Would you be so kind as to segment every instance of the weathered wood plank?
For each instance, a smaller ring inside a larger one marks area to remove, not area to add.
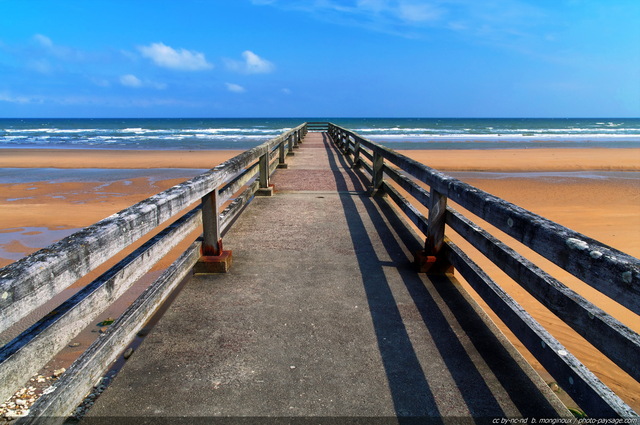
[[[406,191],[422,205],[430,205],[430,193],[426,190],[407,177],[401,174],[396,170],[388,166],[385,166],[385,173],[401,187]]]
[[[0,399],[4,400],[12,394],[64,347],[83,329],[90,324],[111,304],[127,290],[183,239],[198,228],[201,222],[201,212],[199,207],[191,211],[161,232],[62,304],[52,312],[0,349]]]
[[[449,241],[443,250],[451,262],[464,278],[485,301],[526,347],[554,377],[562,388],[571,396],[590,417],[604,418],[611,417],[630,417],[638,415],[555,339],[463,252]]]
[[[377,154],[374,150],[373,160],[372,184],[371,191],[376,191],[380,189],[382,185],[383,180],[384,168],[384,158]]]
[[[224,236],[234,221],[248,204],[259,187],[259,181],[254,181],[249,187],[234,199],[225,209],[221,214],[220,219],[222,231],[222,235]]]
[[[255,163],[247,169],[235,179],[231,181],[221,188],[219,192],[220,194],[220,202],[223,204],[234,196],[236,192],[249,182],[255,180],[258,176],[258,165],[259,164]]]
[[[426,255],[437,255],[440,251],[444,243],[445,223],[447,204],[447,197],[432,188],[430,195],[430,202],[428,220],[428,227],[426,236],[425,249]]]
[[[428,224],[428,220],[422,213],[393,187],[385,182],[385,192],[398,206],[416,226],[423,234],[427,234]]]
[[[373,154],[370,152],[366,150],[361,148],[360,153],[360,155],[365,157],[366,158],[371,162],[373,162]]]
[[[269,159],[269,155],[270,154],[266,153],[260,157],[259,162],[259,178],[260,188],[266,188],[269,186],[270,174],[271,174],[269,168],[270,164]]]
[[[202,217],[203,231],[202,254],[208,256],[214,256],[221,255],[221,232],[219,216],[219,211],[220,203],[219,199],[218,188],[215,188],[202,198]]]
[[[633,377],[640,382],[640,364],[637,359],[640,354],[640,335],[627,327],[539,268],[534,264],[456,211],[450,208],[447,212],[447,224],[544,305]]]
[[[195,243],[158,278],[123,314],[107,331],[104,335],[93,343],[71,366],[52,387],[52,391],[38,399],[31,409],[29,416],[21,419],[19,423],[28,424],[39,424],[43,423],[60,424],[71,414],[107,368],[117,357],[126,345],[132,341],[136,334],[162,303],[190,272],[200,255],[200,243]]]

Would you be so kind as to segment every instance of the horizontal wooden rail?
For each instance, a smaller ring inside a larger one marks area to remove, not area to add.
[[[560,318],[637,380],[640,380],[640,365],[635,359],[640,342],[640,336],[606,313],[586,300],[574,291],[570,289],[480,227],[451,208],[447,208],[446,223],[519,284]],[[401,187],[408,192],[423,205],[429,205],[430,194],[414,182],[389,167],[385,167],[385,172]],[[417,214],[417,210],[406,200],[402,201],[397,200],[399,195],[393,188],[387,185],[386,190],[407,215]],[[426,221],[420,225],[426,226]]]
[[[235,157],[198,176],[139,203],[80,231],[47,248],[14,263],[0,270],[0,331],[4,330],[50,299],[79,278],[85,275],[132,243],[171,218],[179,218],[110,269],[0,349],[0,398],[5,399],[37,372],[55,355],[161,259],[183,239],[204,224],[205,230],[202,241],[197,244],[197,256],[202,255],[207,238],[207,226],[220,238],[225,234],[256,193],[264,179],[263,171],[268,177],[276,169],[283,157],[282,152],[294,144],[299,144],[307,131],[305,123],[291,130]],[[180,277],[172,278],[161,277],[152,285],[173,287],[184,275],[184,271],[194,265],[193,248],[174,264],[170,270],[180,269]],[[73,370],[81,374],[89,370],[93,371],[90,378],[83,377],[83,393],[73,395],[72,400],[84,396],[94,376],[98,376],[108,364],[103,362],[98,365],[84,365]],[[109,358],[121,351],[135,331],[118,329],[123,321],[119,320],[108,329],[127,334],[120,344],[109,348]],[[145,304],[143,315],[146,319],[169,292],[162,288],[160,299],[156,294],[152,304]],[[68,415],[72,411],[47,408],[42,415]],[[62,397],[57,394],[45,395],[39,405],[51,403],[50,399]],[[201,200],[203,204],[184,214],[183,209]],[[64,401],[64,407],[75,407],[73,401]],[[88,351],[98,344],[104,349],[102,337]],[[67,380],[61,379],[54,388],[58,388]],[[228,203],[224,210],[219,211],[220,205]],[[91,354],[105,359],[106,354]],[[67,398],[69,389],[60,392]],[[267,161],[264,169],[259,166],[262,161]],[[205,215],[203,205],[210,209]],[[213,193],[214,204],[209,202]],[[143,320],[134,326],[142,326]]]
[[[94,321],[102,312],[105,306],[110,305],[148,271],[187,235],[199,227],[201,220],[200,207],[190,212],[139,248],[55,309],[52,314],[47,315],[0,349],[0,398],[4,400],[41,368],[72,339],[83,329]]]
[[[313,132],[327,132],[329,129],[329,124],[326,122],[309,122],[305,123],[307,124],[308,131]]]
[[[640,260],[579,233],[551,221],[431,168],[382,146],[357,136],[359,143],[370,148],[381,156],[419,180],[427,184],[450,199],[574,275],[583,281],[636,313],[640,315]]]
[[[448,225],[504,271],[550,310],[634,378],[640,381],[640,368],[636,359],[640,356],[640,336],[635,332],[583,298],[473,222],[446,205],[446,200],[450,199],[581,279],[636,313],[640,312],[640,260],[621,252],[417,162],[392,150],[368,140],[350,131],[329,123],[329,133],[339,149],[370,174],[374,193],[379,187],[426,236],[425,253],[436,257],[446,270],[447,263],[453,265],[530,351],[587,413],[593,416],[635,416],[634,412],[557,341],[493,281],[464,253],[444,237],[444,223]],[[414,205],[383,179],[386,175],[421,205],[428,208],[430,217],[425,217]],[[425,183],[431,190],[424,188],[415,181]],[[391,168],[384,160],[395,166]]]
[[[37,400],[31,408],[28,416],[22,419],[22,423],[26,424],[55,423],[62,423],[80,403],[100,378],[108,366],[112,364],[125,347],[130,343],[162,303],[189,273],[200,256],[200,243],[196,242],[169,267],[108,329],[105,334],[91,345],[52,386],[48,393]]]

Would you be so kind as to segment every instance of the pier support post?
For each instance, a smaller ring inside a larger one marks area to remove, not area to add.
[[[218,198],[219,200],[218,188],[216,188],[202,198],[202,210],[203,238],[201,252],[201,257],[194,267],[194,272],[199,274],[216,273],[223,273],[228,271],[232,263],[232,251],[223,249],[220,224]]]
[[[384,190],[382,185],[383,181],[384,158],[375,150],[373,153],[373,164],[372,181],[372,185],[369,191],[371,196],[384,194]]]
[[[447,205],[447,197],[432,188],[430,194],[430,204],[428,218],[428,224],[424,250],[418,251],[415,255],[415,263],[420,272],[426,272],[429,274],[449,274],[453,273],[453,267],[446,258],[443,257],[441,253],[445,240],[446,209]]]
[[[258,196],[273,196],[273,187],[269,183],[270,179],[270,175],[269,164],[270,155],[267,150],[259,159],[259,187],[255,194]]]

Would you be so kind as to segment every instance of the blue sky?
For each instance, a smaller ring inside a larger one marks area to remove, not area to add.
[[[640,117],[640,0],[149,0],[0,0],[0,117]]]

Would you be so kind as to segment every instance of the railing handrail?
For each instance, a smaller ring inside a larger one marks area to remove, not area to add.
[[[384,190],[418,228],[426,235],[425,250],[417,259],[442,272],[453,265],[527,348],[579,404],[592,416],[633,416],[638,415],[570,353],[462,251],[444,237],[444,229],[447,224],[615,363],[636,379],[640,379],[640,366],[637,361],[640,350],[640,335],[615,319],[543,271],[502,242],[447,205],[448,198],[573,274],[636,313],[640,312],[640,260],[535,214],[362,137],[354,132],[329,123],[329,134],[347,156],[353,155],[353,165],[363,165],[371,175],[371,191]],[[393,187],[384,180],[385,173],[430,211],[427,219]],[[385,159],[412,177],[430,186],[428,191],[395,169],[385,165]],[[608,279],[616,282],[612,289]],[[364,156],[371,164],[362,161]]]

